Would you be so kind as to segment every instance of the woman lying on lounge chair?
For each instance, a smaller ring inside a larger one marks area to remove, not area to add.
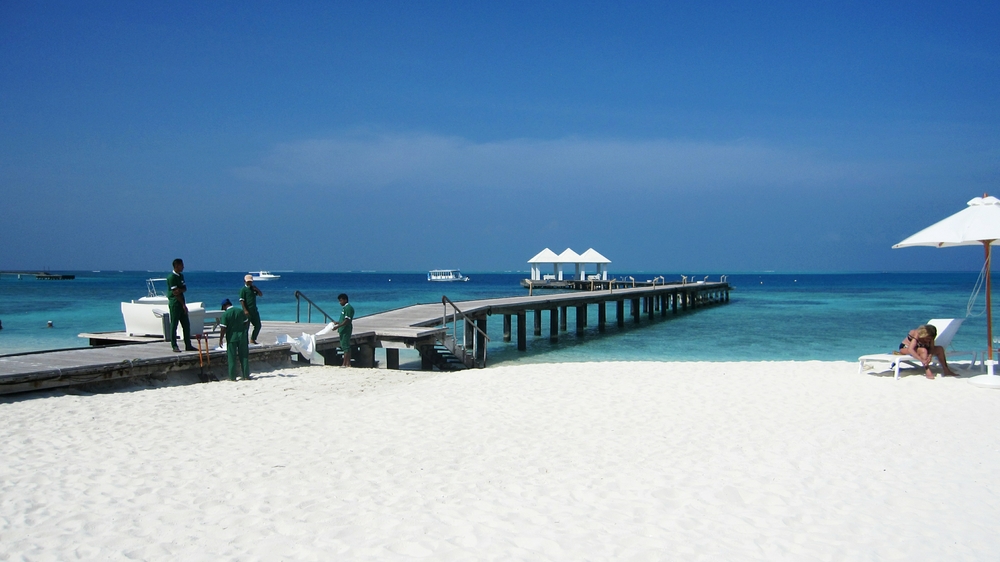
[[[925,369],[925,376],[929,379],[934,379],[935,375],[930,368],[930,361],[936,356],[942,368],[942,376],[960,376],[949,369],[946,358],[944,347],[935,345],[935,339],[937,335],[937,330],[935,326],[927,324],[910,331],[906,337],[900,344],[898,354],[903,355],[909,355],[920,361]]]

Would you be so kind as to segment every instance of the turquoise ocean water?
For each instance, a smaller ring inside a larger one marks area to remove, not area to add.
[[[609,326],[604,334],[597,333],[595,311],[590,311],[591,326],[581,338],[574,334],[573,309],[569,313],[569,331],[561,334],[558,344],[549,344],[547,318],[542,337],[532,337],[529,325],[528,352],[517,352],[514,343],[502,343],[502,317],[489,318],[490,365],[524,362],[562,362],[604,360],[852,360],[863,354],[893,350],[908,330],[932,318],[966,317],[970,297],[977,282],[977,272],[931,273],[751,274],[729,275],[728,280],[735,288],[730,303],[649,322],[618,328],[613,322],[615,306],[608,306]],[[0,276],[0,354],[87,346],[77,333],[124,330],[119,304],[145,295],[145,279],[165,276],[166,272],[75,272],[75,280],[43,281],[8,275]],[[443,294],[455,301],[526,294],[519,284],[525,273],[465,273],[473,279],[466,283],[429,283],[424,273],[319,273],[279,272],[281,279],[257,283],[265,294],[258,302],[264,320],[295,320],[295,290],[301,291],[331,314],[339,310],[335,295],[346,291],[359,316],[419,303],[439,302]],[[188,299],[215,309],[224,297],[236,301],[244,272],[188,272],[184,273],[189,286]],[[984,349],[987,342],[983,294],[953,342],[959,349]],[[632,274],[639,281],[661,273]],[[676,274],[663,273],[668,280],[681,278]]]

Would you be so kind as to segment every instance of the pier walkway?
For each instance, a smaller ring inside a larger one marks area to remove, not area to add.
[[[38,280],[71,280],[75,279],[75,274],[68,274],[54,273],[47,271],[9,271],[5,270],[0,272],[0,277],[5,275],[10,276],[16,275],[19,280],[24,276],[33,277]]]
[[[540,294],[455,302],[443,297],[442,302],[409,306],[355,319],[352,340],[352,363],[360,367],[375,367],[375,348],[385,348],[387,369],[399,367],[399,349],[414,349],[420,353],[422,369],[447,368],[457,362],[466,367],[486,367],[489,342],[487,324],[489,316],[503,317],[503,342],[516,341],[517,350],[526,350],[528,329],[536,336],[543,335],[543,316],[548,316],[548,339],[557,343],[560,331],[567,330],[568,309],[575,309],[575,330],[581,334],[587,327],[591,310],[596,309],[596,324],[599,331],[606,329],[608,303],[614,303],[616,324],[624,327],[627,318],[634,323],[705,306],[729,302],[730,285],[725,282],[699,282],[616,289]],[[158,376],[178,372],[196,373],[204,380],[226,377],[226,351],[215,350],[219,332],[206,331],[205,353],[190,352],[174,353],[162,338],[134,338],[120,332],[84,334],[96,347],[0,356],[0,394],[119,379],[138,376]],[[303,359],[292,354],[289,344],[268,344],[250,347],[250,362],[276,366]],[[259,341],[275,342],[280,334],[318,333],[326,324],[264,321]],[[339,365],[338,336],[335,332],[316,337],[316,351],[324,364]],[[626,301],[630,311],[626,317]]]

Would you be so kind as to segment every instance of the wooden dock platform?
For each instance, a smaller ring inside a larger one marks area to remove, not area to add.
[[[727,282],[700,282],[533,295],[453,302],[444,297],[440,303],[420,304],[358,318],[354,322],[352,341],[352,364],[361,367],[375,367],[375,349],[385,348],[387,368],[399,367],[399,349],[414,349],[420,353],[422,369],[447,368],[457,360],[466,367],[486,367],[488,345],[487,323],[490,316],[501,316],[503,320],[503,342],[516,340],[517,350],[527,348],[528,312],[532,312],[531,329],[535,336],[542,336],[543,316],[548,316],[550,342],[558,342],[559,332],[567,329],[567,311],[571,306],[575,311],[577,333],[582,333],[587,327],[590,309],[596,308],[596,322],[599,332],[605,330],[608,302],[615,303],[617,324],[623,327],[626,321],[625,302],[629,302],[630,321],[634,323],[660,316],[728,302],[731,288]],[[94,347],[77,349],[0,356],[0,394],[119,379],[137,376],[158,376],[179,372],[196,373],[204,380],[226,377],[226,352],[216,349],[219,333],[206,331],[208,353],[186,352],[174,353],[162,338],[134,338],[122,332],[89,333],[80,335],[89,339]],[[275,342],[279,335],[315,334],[324,328],[326,324],[264,321],[258,342]],[[266,344],[250,348],[250,362],[277,366],[303,359],[292,355],[290,344]],[[340,365],[338,334],[334,332],[316,337],[316,351],[326,365]]]
[[[0,271],[0,278],[4,275],[10,276],[15,274],[20,280],[22,276],[33,277],[38,280],[71,280],[75,279],[75,274],[70,274],[52,273],[48,271]]]

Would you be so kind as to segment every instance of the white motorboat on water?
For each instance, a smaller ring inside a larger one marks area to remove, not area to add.
[[[429,281],[445,282],[460,281],[466,282],[470,280],[468,276],[463,276],[459,269],[440,269],[438,270],[431,270],[428,272],[427,279]]]
[[[121,309],[125,325],[125,333],[130,336],[164,336],[168,330],[164,326],[163,318],[169,314],[169,308],[167,296],[157,290],[156,283],[166,283],[166,278],[147,279],[147,296],[128,302],[121,302]],[[202,302],[188,302],[187,306],[191,329],[191,336],[204,334],[204,320],[206,313]]]
[[[276,279],[280,278],[280,275],[275,275],[267,271],[260,271],[248,272],[252,277],[254,281],[263,281]]]

